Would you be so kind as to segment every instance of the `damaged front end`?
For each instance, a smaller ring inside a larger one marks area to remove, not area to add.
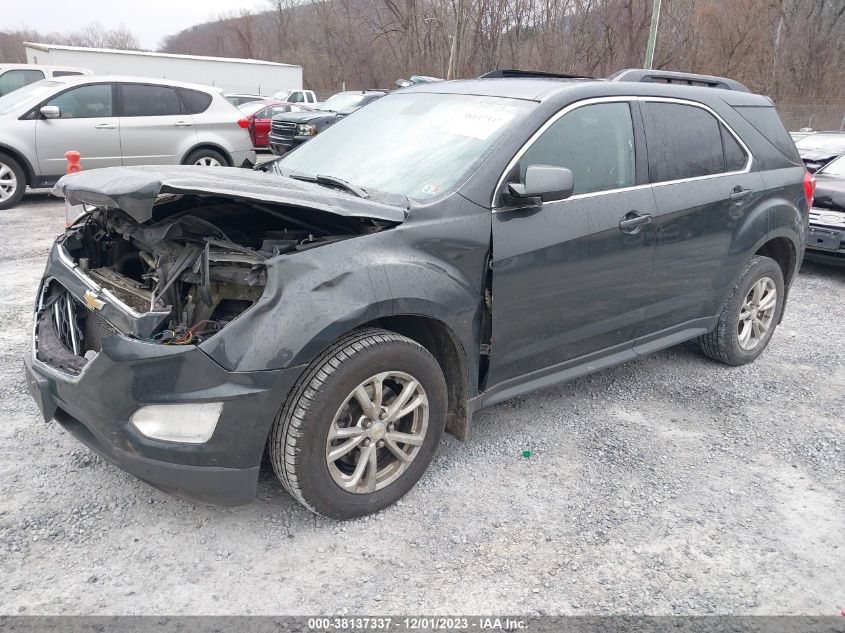
[[[34,358],[67,374],[78,375],[101,350],[104,339],[117,334],[155,345],[182,346],[199,344],[223,331],[226,326],[260,300],[267,283],[268,261],[360,235],[379,231],[398,223],[387,218],[330,212],[328,205],[307,208],[275,199],[234,199],[217,192],[158,187],[148,207],[126,204],[128,211],[108,203],[121,201],[99,192],[87,195],[67,190],[74,177],[62,191],[71,203],[94,199],[99,203],[71,225],[55,244],[36,305]]]

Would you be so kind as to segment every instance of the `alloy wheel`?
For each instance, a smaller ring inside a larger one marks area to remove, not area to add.
[[[17,190],[18,184],[17,178],[12,168],[4,163],[0,162],[0,201],[4,201],[13,197]]]
[[[209,166],[218,167],[222,166],[220,162],[216,159],[212,157],[207,156],[199,159],[195,162],[195,165],[204,166]]]
[[[389,486],[404,473],[420,451],[428,428],[429,404],[425,391],[419,381],[409,374],[396,371],[378,373],[360,384],[348,395],[332,420],[326,443],[326,461],[333,480],[345,491],[360,494],[371,493]]]
[[[747,351],[755,349],[765,338],[773,323],[777,301],[777,288],[773,279],[769,277],[762,277],[752,286],[747,294],[740,310],[738,326],[738,341],[741,348]]]

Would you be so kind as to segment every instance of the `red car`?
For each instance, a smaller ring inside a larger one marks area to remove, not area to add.
[[[248,123],[248,129],[255,148],[266,148],[268,144],[268,135],[270,131],[272,117],[277,114],[299,111],[305,109],[300,105],[282,101],[268,99],[257,101],[250,101],[237,106]]]

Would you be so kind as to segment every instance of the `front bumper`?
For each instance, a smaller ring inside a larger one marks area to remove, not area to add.
[[[36,320],[38,346],[23,360],[28,387],[45,420],[54,419],[103,458],[154,486],[178,496],[202,503],[231,506],[250,502],[255,494],[258,472],[268,433],[281,406],[303,367],[267,371],[231,372],[224,369],[194,345],[168,346],[134,339],[119,333],[102,338],[100,351],[74,375],[39,359],[37,350],[61,344],[51,320]],[[143,436],[128,420],[139,407],[154,404],[223,402],[222,411],[211,439],[201,444],[162,441]],[[78,286],[85,277],[62,257],[50,257],[44,283],[59,283],[80,301],[84,292]]]
[[[268,138],[268,146],[273,153],[277,155],[282,155],[288,152],[314,137],[312,136],[307,136],[281,137],[276,135],[270,134]]]

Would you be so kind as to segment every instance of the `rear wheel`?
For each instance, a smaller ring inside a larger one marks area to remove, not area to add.
[[[24,195],[26,187],[26,179],[24,171],[17,161],[8,155],[0,153],[0,210],[10,208],[18,203]]]
[[[447,391],[442,371],[436,361],[426,349],[410,339],[385,330],[357,330],[339,341],[312,363],[292,392],[273,425],[269,441],[269,452],[272,465],[282,484],[295,498],[312,512],[338,519],[348,519],[372,513],[391,505],[409,491],[427,468],[439,443],[445,423]]]
[[[700,349],[710,358],[734,366],[748,363],[756,359],[767,346],[780,319],[784,297],[784,283],[782,269],[773,259],[762,256],[755,256],[745,266],[721,312],[715,330],[699,338]]]
[[[190,154],[186,160],[186,164],[202,166],[212,166],[216,167],[223,166],[229,166],[229,164],[225,157],[219,152],[215,150],[203,148],[196,150]]]

